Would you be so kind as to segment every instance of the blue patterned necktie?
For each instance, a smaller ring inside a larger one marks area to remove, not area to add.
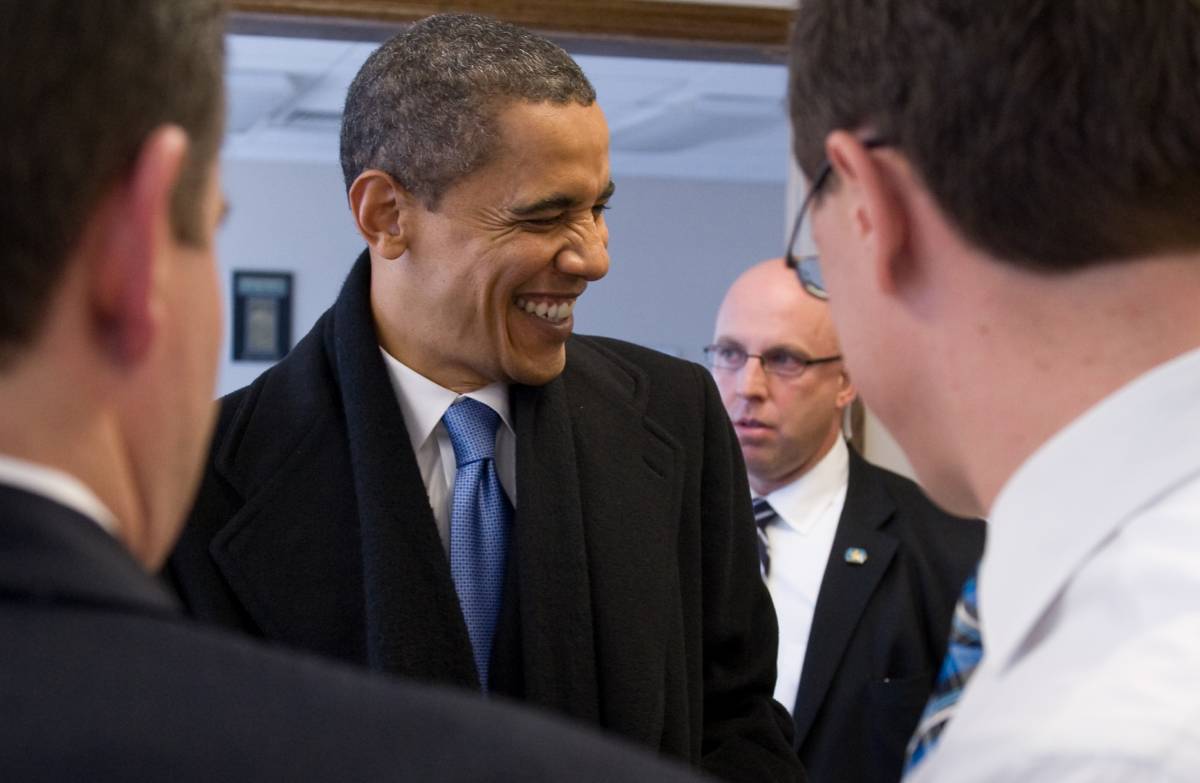
[[[488,692],[488,674],[494,636],[502,601],[506,558],[513,510],[501,484],[495,466],[494,451],[499,415],[488,406],[474,399],[463,397],[450,406],[442,418],[455,452],[457,471],[454,485],[450,532],[450,557],[451,571],[471,642],[482,691]]]
[[[907,777],[935,747],[945,727],[951,718],[967,682],[977,667],[983,654],[978,616],[976,588],[976,575],[972,574],[967,580],[955,610],[947,653],[934,685],[933,690],[908,747],[904,773]]]
[[[769,575],[770,567],[770,557],[769,542],[766,527],[779,517],[777,513],[765,498],[759,497],[753,500],[753,512],[757,529],[758,540],[757,540],[761,571],[764,578]]]

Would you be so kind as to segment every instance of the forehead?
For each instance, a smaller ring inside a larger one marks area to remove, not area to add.
[[[764,276],[752,273],[734,284],[721,305],[716,322],[715,337],[739,341],[746,348],[757,351],[776,346],[792,346],[820,352],[835,349],[837,343],[827,305],[804,293],[794,275],[789,271],[785,274]]]
[[[556,195],[563,195],[590,207],[609,185],[610,176],[608,128],[603,113],[596,103],[584,106],[575,103],[561,104],[516,101],[503,106],[496,115],[498,137],[491,160],[461,183],[465,189],[490,200],[495,207],[528,203]]]

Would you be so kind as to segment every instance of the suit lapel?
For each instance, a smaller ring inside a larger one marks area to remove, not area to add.
[[[843,653],[868,604],[896,551],[897,539],[883,529],[895,510],[895,505],[884,489],[871,479],[867,463],[851,448],[846,500],[823,578],[815,610],[794,712],[797,746],[803,742],[838,670]],[[867,552],[867,560],[861,564],[848,563],[844,556],[849,548],[858,548]]]

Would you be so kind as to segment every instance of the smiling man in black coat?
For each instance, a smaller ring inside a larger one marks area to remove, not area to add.
[[[448,690],[385,680],[201,625],[183,616],[176,601],[149,572],[163,565],[198,481],[215,414],[212,398],[220,339],[220,300],[214,247],[223,207],[216,160],[221,138],[224,13],[219,0],[130,0],[90,3],[61,0],[26,2],[0,1],[0,295],[0,614],[0,779],[27,781],[355,781],[694,780],[644,753],[509,705],[487,704]]]
[[[585,288],[608,272],[606,209],[612,195],[607,128],[590,84],[565,51],[524,31],[480,16],[430,17],[384,45],[366,62],[350,89],[343,123],[342,158],[351,212],[368,247],[354,266],[337,301],[285,360],[224,401],[208,474],[169,572],[186,605],[199,617],[386,672],[510,696],[606,729],[732,780],[796,780],[804,774],[790,749],[790,720],[773,698],[776,631],[770,600],[759,579],[742,462],[710,378],[697,366],[616,341],[571,336],[573,307]],[[479,412],[486,456],[466,458],[453,421],[464,409]]]

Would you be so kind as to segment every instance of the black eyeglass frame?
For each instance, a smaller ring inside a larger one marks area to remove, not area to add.
[[[796,255],[793,251],[802,227],[804,217],[815,197],[830,177],[833,171],[831,163],[826,159],[819,170],[798,210],[787,246],[785,261],[787,266],[795,272],[800,283],[806,292],[818,299],[828,300],[828,293],[824,285],[819,263],[819,256],[815,254]],[[865,149],[872,149],[889,146],[890,142],[880,139],[869,139],[861,142]]]
[[[801,368],[794,373],[781,373],[776,370],[769,369],[765,357],[761,354],[754,354],[738,349],[746,359],[736,366],[720,365],[713,360],[713,353],[718,349],[729,349],[730,345],[710,344],[703,348],[704,357],[710,368],[715,369],[733,371],[740,371],[753,358],[757,358],[764,373],[788,379],[796,379],[803,375],[810,366],[824,364],[839,361],[843,358],[841,354],[825,357],[811,358],[793,357],[802,361]]]

